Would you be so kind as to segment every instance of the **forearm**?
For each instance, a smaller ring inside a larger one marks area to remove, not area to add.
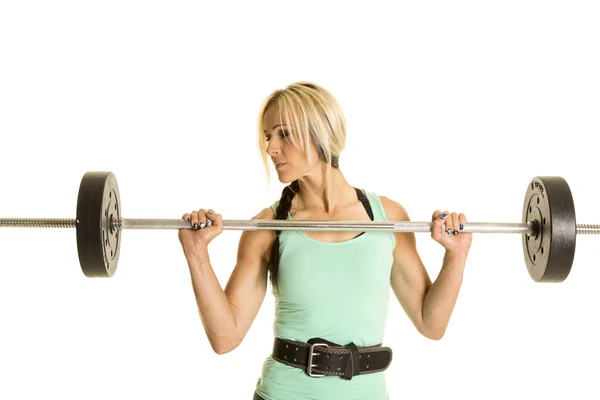
[[[464,253],[452,253],[446,252],[443,259],[443,264],[437,278],[433,283],[424,299],[422,308],[423,334],[434,339],[440,339],[444,334],[455,306],[456,302],[463,279],[463,274],[467,256],[466,252]]]
[[[200,317],[204,328],[210,343],[215,352],[221,354],[229,351],[237,346],[237,333],[235,315],[228,298],[221,286],[210,263],[210,258],[207,250],[202,250],[191,254],[186,254],[193,288]]]

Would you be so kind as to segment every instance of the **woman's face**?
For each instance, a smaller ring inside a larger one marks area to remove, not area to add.
[[[283,183],[288,183],[307,175],[311,175],[320,171],[317,167],[320,162],[317,150],[311,142],[310,149],[311,162],[309,162],[304,151],[294,146],[288,136],[292,135],[291,128],[282,123],[279,117],[279,111],[277,106],[271,106],[265,113],[265,138],[268,142],[266,150],[275,165],[279,181]]]

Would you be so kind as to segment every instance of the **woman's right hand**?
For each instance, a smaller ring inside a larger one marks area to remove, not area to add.
[[[192,229],[179,229],[179,239],[185,251],[188,250],[206,250],[210,242],[217,236],[222,233],[223,229],[222,216],[216,213],[211,209],[207,210],[203,209],[184,214],[181,218],[191,224]]]

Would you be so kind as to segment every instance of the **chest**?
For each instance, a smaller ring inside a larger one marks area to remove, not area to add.
[[[290,212],[293,220],[305,220],[333,222],[360,221],[371,221],[366,209],[362,202],[358,201],[342,208],[337,209],[331,213],[316,210],[296,209],[292,208]],[[339,243],[349,241],[357,238],[365,232],[345,232],[309,231],[301,233],[311,239],[322,242],[331,243]]]
[[[302,305],[307,308],[313,305],[334,302],[348,303],[350,296],[360,303],[369,304],[371,300],[365,299],[363,295],[372,296],[376,293],[387,293],[393,261],[393,240],[390,232],[366,232],[356,239],[341,243],[325,243],[313,240],[295,231],[282,232],[281,241],[280,282],[281,298],[290,303]]]

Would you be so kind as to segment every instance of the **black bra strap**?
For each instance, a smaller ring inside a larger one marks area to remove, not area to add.
[[[364,193],[359,189],[355,188],[358,198],[363,204],[372,222],[374,219],[374,217],[370,203],[368,199]]]

